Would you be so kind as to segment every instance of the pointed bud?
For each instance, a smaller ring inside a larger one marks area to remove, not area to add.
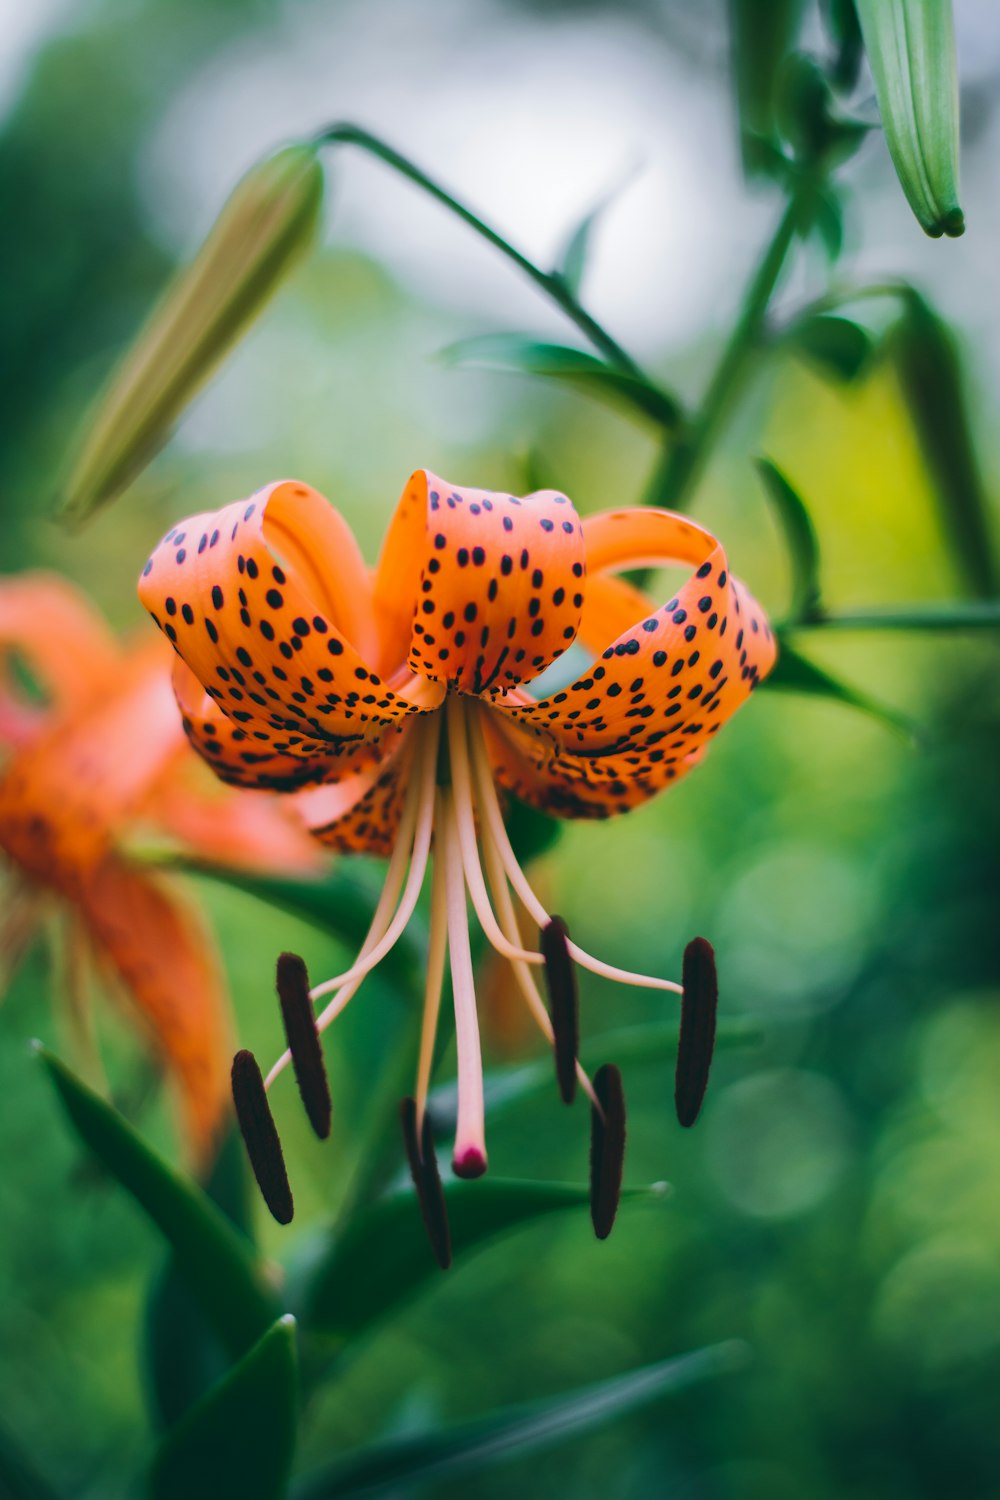
[[[598,1239],[607,1239],[613,1226],[620,1198],[626,1136],[624,1095],[621,1073],[614,1064],[604,1064],[593,1077],[593,1089],[601,1108],[592,1107],[591,1124],[590,1195],[591,1215],[595,1234]]]
[[[322,1140],[330,1135],[332,1106],[321,1041],[315,1022],[308,975],[304,961],[293,953],[282,953],[277,962],[277,987],[286,1038],[301,1098],[315,1134]]]
[[[267,1099],[261,1072],[253,1054],[247,1050],[242,1050],[235,1055],[232,1066],[232,1090],[238,1123],[255,1177],[267,1207],[279,1224],[288,1224],[293,1218],[293,1201],[285,1167],[281,1145]]]
[[[959,102],[951,0],[856,0],[865,47],[871,67],[888,148],[905,195],[922,228],[930,237],[959,236],[964,232],[964,218],[958,199]]]
[[[552,1027],[557,1080],[563,1102],[572,1103],[576,1092],[576,1068],[579,1040],[577,984],[575,966],[569,951],[567,926],[560,917],[554,915],[541,932],[541,946]]]
[[[250,169],[237,185],[196,258],[178,274],[96,404],[67,483],[61,509],[66,517],[80,521],[126,488],[167,439],[172,426],[211,373],[249,326],[299,255],[309,247],[318,225],[323,193],[323,172],[313,147],[295,145],[282,150]]]
[[[688,943],[683,956],[681,1018],[675,1080],[675,1108],[680,1125],[687,1127],[693,1126],[699,1114],[706,1090],[714,1051],[718,989],[714,952],[710,943],[700,936]]]
[[[425,1113],[421,1133],[417,1132],[417,1109],[415,1100],[409,1096],[401,1101],[400,1116],[408,1162],[431,1247],[441,1269],[448,1269],[452,1261],[451,1242],[446,1203],[438,1169],[431,1125],[429,1116]]]

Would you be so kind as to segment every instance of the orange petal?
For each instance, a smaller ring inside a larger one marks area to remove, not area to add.
[[[113,676],[120,660],[120,651],[109,628],[87,598],[64,579],[39,570],[0,580],[0,654],[14,647],[57,708],[75,709],[90,701]],[[14,713],[19,701],[15,697],[10,706],[12,738],[19,743],[18,724],[27,729],[32,717]],[[4,705],[0,705],[0,734],[3,730]]]
[[[394,848],[412,762],[412,737],[404,731],[394,735],[391,752],[382,764],[361,770],[335,785],[323,785],[300,792],[292,800],[297,813],[314,836],[327,847],[340,851],[388,856]]]
[[[314,874],[323,867],[322,855],[286,801],[257,791],[228,792],[213,784],[207,790],[195,785],[193,774],[182,779],[176,775],[165,780],[145,810],[148,817],[202,859],[234,867],[302,874]],[[199,772],[211,782],[205,769],[193,761],[185,770]]]
[[[156,1048],[165,1061],[177,1087],[186,1137],[198,1161],[206,1161],[228,1107],[228,1063],[231,1052],[228,1004],[221,975],[210,942],[194,912],[161,885],[114,857],[96,869],[81,898],[80,910],[94,946],[119,975]]]
[[[376,757],[378,741],[344,739],[326,747],[325,753],[307,758],[277,752],[272,735],[253,724],[239,724],[227,716],[180,657],[174,663],[173,687],[183,729],[193,747],[224,783],[241,788],[291,791],[305,785],[350,774],[359,759],[366,762]]]
[[[147,563],[138,587],[142,602],[220,709],[255,740],[261,752],[301,760],[336,758],[346,745],[377,738],[383,729],[440,700],[423,685],[413,698],[394,693],[367,664],[374,658],[374,619],[366,606],[367,574],[347,527],[316,491],[288,480],[266,487],[249,500],[183,521],[164,538]]]
[[[121,660],[113,687],[99,701],[69,717],[63,716],[28,748],[20,751],[0,775],[0,845],[32,878],[72,896],[93,865],[105,857],[124,822],[139,810],[167,766],[185,749],[170,683],[167,656],[155,638]]]
[[[533,705],[499,705],[527,734],[513,736],[496,725],[492,743],[500,781],[514,789],[519,778],[529,799],[564,815],[601,816],[627,810],[686,773],[703,755],[710,740],[772,667],[777,649],[765,615],[743,586],[731,577],[723,548],[710,534],[686,519],[661,511],[608,513],[585,522],[588,558],[598,568],[689,563],[697,570],[671,601],[657,611],[641,595],[613,579],[589,578],[596,600],[590,623],[603,616],[619,625],[625,605],[642,604],[640,612],[571,686]]]
[[[583,601],[584,553],[581,525],[568,498],[551,490],[538,492],[520,499],[501,493],[457,488],[423,469],[409,479],[387,535],[376,576],[375,603],[387,640],[407,655],[410,668],[432,681],[447,684],[463,692],[496,695],[538,674],[564,652],[577,633]]]

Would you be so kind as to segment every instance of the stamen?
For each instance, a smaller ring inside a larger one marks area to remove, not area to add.
[[[428,954],[416,1091],[417,1129],[423,1128],[426,1103],[432,1069],[446,957],[448,932],[446,893],[443,858],[437,857],[433,861]]]
[[[435,766],[439,726],[428,724],[422,751],[418,746],[416,771],[409,785],[394,849],[386,872],[386,876],[370,927],[355,964],[369,957],[388,931],[391,917],[400,896],[408,863],[413,849],[414,832],[421,807],[421,793],[424,788],[419,757],[422,752],[427,757],[423,764]],[[322,1012],[317,1024],[319,1030],[324,1030],[346,1006],[359,987],[368,970],[364,971],[349,982],[345,982]],[[291,1053],[287,1049],[271,1068],[265,1080],[265,1088],[269,1089],[291,1060]],[[310,993],[313,999],[345,978],[341,975],[339,980],[328,981]],[[433,809],[433,780],[430,787],[431,805]]]
[[[430,850],[434,816],[434,796],[439,715],[433,714],[428,725],[415,780],[418,790],[416,828],[410,861],[410,866],[400,904],[386,932],[363,957],[359,957],[350,969],[316,986],[311,993],[313,999],[361,979],[384,958],[398,940],[415,910],[423,882]],[[339,1006],[328,1017],[325,1009],[317,1023],[322,1031],[339,1011]]]
[[[592,1221],[596,1237],[603,1240],[607,1238],[613,1226],[620,1198],[626,1134],[624,1093],[619,1069],[614,1064],[604,1064],[594,1076],[594,1088],[601,1105],[602,1114],[596,1108],[592,1111],[591,1132],[590,1194]]]
[[[239,1126],[253,1171],[264,1200],[273,1217],[282,1225],[292,1221],[294,1207],[279,1138],[267,1100],[258,1062],[249,1050],[240,1050],[234,1057],[231,1077],[233,1097]]]
[[[533,890],[518,862],[504,825],[502,811],[493,778],[481,725],[477,720],[470,723],[470,731],[479,807],[497,847],[510,883],[534,920],[543,928],[551,917]],[[571,941],[568,950],[577,963],[598,975],[620,983],[682,994],[682,986],[673,981],[624,970],[595,958]]]
[[[449,759],[459,840],[466,882],[473,906],[485,936],[496,951],[509,960],[541,965],[543,956],[509,940],[498,924],[489,900],[478,855],[471,769],[469,764],[467,713],[459,699],[451,696],[447,706]]]
[[[443,790],[439,792],[439,828],[444,834],[442,855],[444,859],[449,949],[455,1017],[458,1070],[458,1112],[452,1166],[457,1177],[474,1178],[484,1174],[487,1164],[485,1137],[482,1063],[461,854],[453,802],[448,792]]]
[[[310,998],[308,975],[304,961],[297,955],[285,951],[277,960],[277,987],[285,1032],[301,1098],[314,1132],[322,1140],[330,1135],[332,1106],[324,1058]]]
[[[446,1203],[440,1179],[429,1116],[423,1115],[422,1124],[418,1124],[418,1106],[414,1098],[403,1098],[400,1108],[400,1115],[409,1166],[425,1226],[432,1249],[441,1269],[448,1270],[452,1261],[451,1242]]]
[[[492,838],[487,833],[483,842],[483,854],[494,902],[503,928],[507,935],[517,932],[517,921],[509,888],[499,853]],[[551,1019],[540,994],[534,975],[527,965],[513,961],[511,967],[532,1016],[548,1043],[554,1045],[554,1035]],[[576,1064],[577,1079],[595,1108],[601,1108],[588,1075],[578,1060]]]
[[[717,974],[713,948],[705,938],[697,937],[686,946],[683,959],[683,995],[675,1080],[675,1108],[680,1125],[692,1127],[698,1117],[707,1087],[714,1049],[718,995]]]
[[[571,1104],[575,1097],[577,1055],[579,1045],[578,997],[575,968],[569,952],[567,926],[560,917],[554,915],[542,931],[541,941],[545,964],[545,974],[553,1032],[556,1073],[562,1100]]]

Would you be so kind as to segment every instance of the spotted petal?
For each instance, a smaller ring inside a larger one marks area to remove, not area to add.
[[[347,525],[317,492],[291,480],[268,485],[250,500],[193,517],[168,533],[149,559],[139,585],[140,598],[198,680],[225,715],[253,739],[260,752],[300,761],[335,760],[412,714],[438,705],[441,695],[410,675],[393,691],[369,664],[378,657],[378,643],[365,566]]]
[[[415,673],[463,692],[496,696],[537,675],[563,653],[576,636],[583,602],[584,553],[582,527],[570,501],[555,491],[542,491],[520,498],[500,493],[454,487],[426,470],[418,470],[408,481],[387,535],[376,576],[375,606],[389,640]]]
[[[618,629],[585,673],[567,688],[538,702],[505,705],[490,727],[489,740],[499,780],[530,801],[566,816],[605,816],[629,809],[685,774],[704,754],[712,738],[774,664],[776,646],[764,613],[742,585],[731,576],[724,550],[712,535],[689,520],[662,510],[608,512],[584,522],[589,574],[581,637],[594,649],[599,629]],[[614,569],[689,564],[696,570],[675,596],[658,609],[642,594],[612,575]]]

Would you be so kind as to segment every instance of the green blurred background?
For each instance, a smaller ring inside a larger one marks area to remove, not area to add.
[[[716,942],[726,1014],[758,1018],[764,1042],[720,1055],[700,1127],[688,1135],[673,1122],[669,1063],[630,1064],[628,1182],[671,1181],[668,1199],[624,1211],[609,1243],[596,1244],[583,1217],[530,1228],[471,1258],[369,1341],[306,1421],[303,1466],[386,1433],[412,1431],[733,1336],[750,1341],[751,1367],[570,1445],[431,1492],[440,1496],[820,1500],[849,1492],[867,1500],[995,1494],[1000,1386],[1000,1022],[997,943],[997,654],[990,636],[816,635],[800,642],[815,659],[928,726],[919,752],[872,720],[822,701],[762,692],[726,733],[699,774],[624,821],[572,827],[536,870],[537,882],[591,949],[616,962],[672,973],[693,931]],[[133,588],[138,565],[170,522],[290,474],[310,481],[346,512],[370,558],[408,472],[424,464],[460,483],[502,488],[558,483],[584,511],[637,500],[656,452],[646,432],[578,395],[518,377],[450,369],[435,357],[453,339],[506,326],[566,336],[558,316],[484,246],[372,161],[337,156],[330,174],[328,233],[128,496],[72,538],[47,518],[67,453],[94,388],[138,326],[174,261],[196,245],[237,174],[273,143],[346,114],[404,146],[544,261],[570,222],[626,171],[638,173],[600,232],[585,298],[615,333],[670,384],[696,395],[780,202],[742,184],[727,67],[727,21],[721,5],[307,0],[50,0],[0,17],[0,202],[6,207],[0,294],[2,570],[54,566],[81,582],[122,630],[144,629]],[[31,1035],[59,1042],[47,954],[36,950],[0,1012],[0,1409],[3,1421],[67,1495],[123,1495],[149,1443],[138,1341],[159,1243],[123,1195],[85,1169],[25,1048]],[[724,539],[735,568],[778,615],[788,594],[784,553],[747,455],[766,450],[808,497],[823,547],[831,606],[954,597],[960,586],[891,364],[879,359],[849,388],[784,355],[763,365],[700,489],[695,514]],[[877,134],[850,169],[845,275],[906,274],[936,299],[963,342],[984,471],[995,484],[1000,332],[996,277],[999,29],[987,3],[959,7],[967,238],[930,243],[912,222]],[[329,1049],[336,1111],[333,1148],[310,1142],[290,1090],[275,1097],[304,1223],[320,1223],[344,1189],[396,1000],[375,982],[339,1024]],[[197,886],[219,934],[245,1044],[270,1057],[279,1041],[270,970],[278,948],[300,949],[318,976],[345,956],[333,941],[230,890]],[[497,1172],[583,1180],[587,1149],[584,1113],[564,1111],[553,1096],[498,1121],[489,1143]],[[113,1073],[145,1131],[170,1141],[160,1104],[141,1098],[142,1070],[126,1031],[103,1021]],[[663,1000],[586,979],[582,1023],[590,1033],[651,1016]],[[536,1047],[503,1006],[484,1023],[494,1062]],[[782,293],[790,307],[823,287],[820,255],[804,249]],[[277,1260],[302,1251],[304,1232],[259,1225]]]

